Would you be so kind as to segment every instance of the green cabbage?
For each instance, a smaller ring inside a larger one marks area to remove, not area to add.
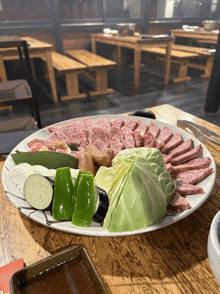
[[[172,180],[170,173],[166,171],[166,169],[163,157],[159,150],[155,148],[135,148],[133,149],[123,150],[113,159],[113,166],[109,168],[101,166],[95,178],[95,184],[103,189],[108,193],[109,199],[109,208],[103,226],[111,232],[116,232],[131,231],[143,228],[156,222],[166,215],[167,205],[175,191],[175,184]]]

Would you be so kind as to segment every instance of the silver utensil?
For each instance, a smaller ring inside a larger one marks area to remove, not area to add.
[[[214,136],[218,138],[220,138],[220,134],[218,134],[208,129],[207,128],[200,125],[199,124],[184,120],[177,120],[177,126],[189,128],[193,133],[197,139],[204,138],[220,146],[220,142],[217,141],[210,137],[210,136]]]

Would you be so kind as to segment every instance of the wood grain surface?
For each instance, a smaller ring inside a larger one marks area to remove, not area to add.
[[[135,293],[183,294],[220,293],[220,287],[212,274],[207,255],[207,242],[210,225],[213,218],[220,208],[220,200],[219,196],[220,186],[220,175],[219,171],[220,157],[220,147],[205,143],[215,159],[217,166],[217,181],[209,198],[199,209],[184,219],[167,227],[154,231],[136,235],[117,237],[94,237],[75,235],[59,231],[43,226],[21,214],[9,200],[0,182],[0,203],[1,207],[0,220],[0,266],[22,257],[27,266],[65,248],[78,244],[84,244],[88,252],[110,293],[120,294]],[[200,123],[214,131],[220,132],[220,128],[173,107],[168,105],[161,105],[150,109],[155,113],[158,120],[176,125],[176,119],[185,119]],[[5,158],[1,157],[0,168],[2,170]]]

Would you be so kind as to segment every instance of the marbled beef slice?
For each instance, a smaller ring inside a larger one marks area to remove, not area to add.
[[[137,148],[138,147],[142,147],[143,139],[142,135],[141,135],[140,131],[136,130],[132,132],[135,143],[135,147]]]
[[[173,172],[177,173],[186,171],[191,170],[205,168],[209,167],[210,163],[211,165],[211,159],[209,157],[205,157],[203,158],[199,158],[193,159],[189,161],[186,163],[181,164],[176,166],[173,166],[172,171]]]
[[[146,147],[151,148],[155,148],[156,144],[156,140],[154,136],[150,133],[148,132],[143,138],[143,146]]]
[[[114,125],[116,127],[122,128],[124,125],[124,120],[119,117],[115,117],[111,122],[113,126]]]
[[[193,141],[191,138],[189,139],[188,140],[181,144],[176,148],[170,151],[172,152],[170,152],[173,156],[173,158],[185,153],[189,151],[193,148]]]
[[[146,135],[146,134],[149,129],[148,125],[141,120],[139,118],[137,121],[138,125],[136,129],[134,130],[136,131],[140,131],[140,133],[142,136]]]
[[[186,183],[185,183],[181,181],[176,180],[175,183],[176,181],[176,192],[178,192],[183,196],[188,195],[203,194],[204,192],[203,188],[198,186]]]
[[[172,159],[171,160],[171,164],[174,165],[179,165],[192,159],[197,157],[198,156],[199,156],[202,151],[202,145],[200,144],[191,150],[179,156]]]
[[[173,133],[171,131],[168,127],[164,126],[161,131],[157,139],[157,140],[159,143],[163,142],[164,144],[164,145],[173,137]]]
[[[134,131],[138,125],[137,121],[132,118],[128,118],[125,122],[124,126],[127,128],[132,129],[130,130]]]
[[[161,152],[164,153],[168,153],[172,150],[176,148],[181,144],[183,143],[183,140],[181,135],[178,131],[170,140],[170,141],[167,142],[163,148]]]
[[[121,150],[125,149],[124,143],[121,140],[121,136],[119,135],[115,135],[111,140],[109,145],[109,149],[110,147],[114,152],[114,156],[116,156]]]
[[[213,168],[204,168],[206,169],[193,170],[180,173],[176,174],[177,175],[177,179],[180,180],[185,183],[192,184],[196,184],[200,182],[208,176],[213,172]]]
[[[177,192],[176,192],[172,198],[170,202],[167,207],[169,213],[169,211],[182,211],[190,209],[191,207],[188,201]]]

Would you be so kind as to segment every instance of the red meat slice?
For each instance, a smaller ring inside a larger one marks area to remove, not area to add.
[[[111,121],[112,125],[114,125],[116,127],[122,128],[124,125],[124,120],[118,117],[116,117]]]
[[[135,130],[138,125],[137,121],[132,118],[128,118],[125,122],[124,126],[127,128],[128,128],[133,131]]]
[[[121,140],[121,136],[119,135],[115,135],[110,142],[109,147],[110,148],[114,151],[114,155],[116,156],[119,152],[125,148],[124,144]]]
[[[166,169],[169,173],[169,171],[172,172],[173,165],[172,167],[171,163],[167,163],[166,165]]]
[[[140,130],[139,132],[136,128],[136,130],[132,132],[135,143],[135,147],[140,147],[142,146],[143,138],[140,132]]]
[[[108,145],[102,140],[98,138],[93,144],[95,146],[96,146],[99,151],[104,152],[108,147]]]
[[[151,148],[155,148],[156,144],[156,140],[154,136],[150,133],[148,132],[143,138],[143,146],[146,147]]]
[[[59,130],[59,127],[57,126],[47,126],[47,130],[51,133],[52,133]]]
[[[76,144],[77,146],[83,144],[88,144],[85,133],[73,133],[73,134],[69,136],[67,140],[63,141],[67,144]]]
[[[134,138],[131,132],[123,132],[123,137],[124,139],[122,140],[126,149],[130,149],[135,148],[135,143]]]
[[[211,163],[211,159],[208,157],[203,157],[205,158],[201,158],[193,159],[191,160],[186,163],[175,166],[173,166],[172,171],[172,172],[177,173],[186,171],[191,170],[203,168],[205,168],[209,167],[210,163]]]
[[[167,154],[163,154],[163,158],[165,162],[165,164],[166,164],[170,163],[172,158],[172,154],[166,155]]]
[[[85,132],[88,143],[93,145],[97,139],[101,139],[107,145],[109,144],[109,140],[108,133],[104,128],[94,126],[89,129],[88,128]]]
[[[91,127],[96,122],[95,119],[84,117],[85,118],[81,118],[79,121],[83,124],[81,125],[84,125],[86,129]]]
[[[152,122],[151,121],[149,125],[149,129],[147,133],[147,134],[149,133],[153,135],[155,139],[157,139],[160,133],[160,128]]]
[[[110,128],[109,135],[110,140],[116,135],[120,135],[122,137],[123,136],[122,133],[121,129],[118,127],[113,126]]]
[[[157,139],[157,142],[161,143],[162,141],[164,144],[164,145],[173,137],[173,133],[171,131],[168,127],[164,126],[159,135]]]
[[[177,192],[176,192],[172,198],[170,202],[167,207],[169,213],[169,211],[182,211],[187,210],[191,208],[189,202]]]
[[[213,168],[204,168],[206,169],[202,169],[196,170],[188,171],[176,174],[177,179],[180,180],[185,183],[192,184],[196,184],[200,182],[213,172]]]
[[[146,135],[146,134],[149,129],[148,125],[139,119],[138,118],[138,122],[137,120],[138,125],[136,129],[134,130],[136,131],[140,131],[140,133],[142,136]]]
[[[56,132],[53,132],[49,137],[42,139],[40,138],[36,138],[28,142],[27,145],[30,147],[35,144],[38,143],[42,144],[42,146],[45,146],[49,148],[50,149],[53,143],[56,141],[62,142],[63,140],[63,136]]]
[[[163,153],[167,153],[179,146],[182,142],[183,144],[183,140],[181,134],[178,132],[170,139],[171,140],[167,142],[163,148],[161,152]]]
[[[110,118],[100,117],[102,118],[98,118],[95,123],[96,126],[98,127],[107,128],[105,129],[110,129],[112,125],[110,120],[108,119]]]
[[[156,141],[156,143],[155,148],[159,149],[161,151],[162,150],[164,146],[164,142],[160,142]]]
[[[180,145],[177,148],[173,149],[170,153],[174,156],[172,157],[176,157],[189,151],[193,148],[193,141],[191,138],[189,139],[185,142]]]
[[[191,159],[192,159],[198,156],[202,151],[202,145],[200,144],[191,150],[179,156],[172,159],[171,160],[171,164],[174,165],[178,165],[190,160]]]
[[[183,196],[188,195],[203,194],[204,192],[203,188],[198,186],[182,182],[183,181],[176,181],[176,192],[178,192]]]

